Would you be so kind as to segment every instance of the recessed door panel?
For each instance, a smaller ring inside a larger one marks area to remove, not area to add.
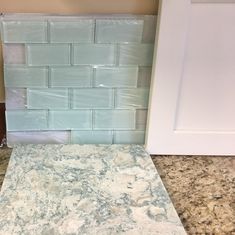
[[[234,25],[235,19],[235,5],[232,1],[224,3],[216,1],[191,1],[187,0],[171,1],[166,0],[161,2],[160,13],[160,24],[158,28],[157,38],[155,48],[153,73],[152,78],[150,102],[150,108],[148,118],[148,131],[146,143],[147,150],[153,154],[198,154],[231,155],[235,154],[235,29]]]

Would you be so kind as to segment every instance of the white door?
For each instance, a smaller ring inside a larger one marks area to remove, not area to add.
[[[159,23],[156,42],[154,60],[148,125],[146,139],[146,148],[152,154],[190,154],[213,155],[235,155],[235,0],[162,0],[160,10]]]

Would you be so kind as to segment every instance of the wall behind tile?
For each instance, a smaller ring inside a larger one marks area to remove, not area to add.
[[[111,14],[109,13],[142,14],[157,14],[158,6],[158,0],[95,0],[40,0],[42,1],[34,0],[1,0],[0,7],[0,12],[7,13],[50,13],[71,14],[75,14],[100,13],[98,14],[106,13]],[[4,102],[5,99],[4,96],[3,73],[2,56],[1,46],[0,48],[0,102]]]
[[[157,10],[158,0],[49,0],[40,0],[42,1],[34,0],[1,0],[0,11],[6,13],[12,12],[15,13],[52,13],[71,14],[75,14],[100,13],[104,13],[109,14],[114,13],[137,14],[156,14]]]

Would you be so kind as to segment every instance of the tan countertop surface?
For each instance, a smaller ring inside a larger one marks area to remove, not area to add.
[[[221,235],[226,234],[230,235],[235,234],[235,157],[223,157],[201,156],[154,156],[153,160],[157,169],[178,213],[185,228],[189,234],[215,234]]]
[[[226,234],[231,235],[235,234],[235,178],[235,157],[179,156],[153,156],[153,161],[158,170],[184,226],[188,234],[210,234],[221,235]],[[11,149],[4,148],[0,150],[0,186],[1,186],[8,163],[11,152]]]

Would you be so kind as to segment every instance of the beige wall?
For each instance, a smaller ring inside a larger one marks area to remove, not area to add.
[[[76,14],[80,13],[84,14],[89,13],[115,13],[138,14],[156,14],[157,12],[158,0],[39,0],[0,0],[0,12],[7,13],[49,13],[72,14]],[[4,102],[3,75],[3,65],[1,49],[0,50],[0,102]]]
[[[144,14],[156,14],[157,10],[157,5],[158,0],[39,0],[41,1],[35,0],[0,0],[0,12],[20,12],[27,13],[59,13],[65,14],[88,13],[121,13]]]

